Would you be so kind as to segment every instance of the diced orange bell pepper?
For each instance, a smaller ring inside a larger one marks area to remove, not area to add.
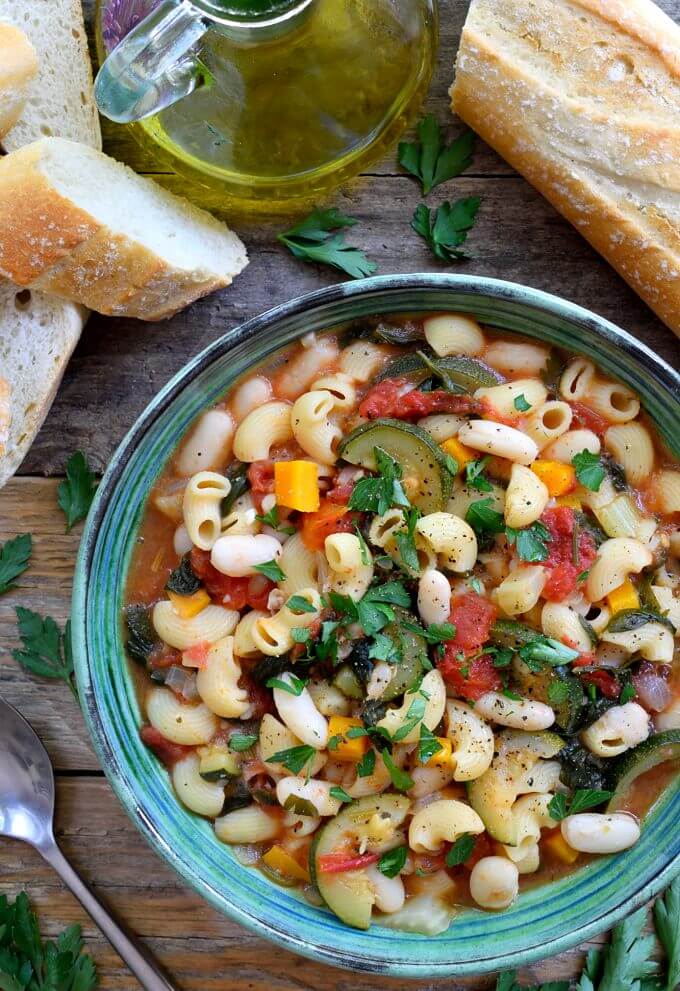
[[[188,596],[175,593],[170,591],[168,595],[174,610],[182,619],[191,619],[200,613],[211,601],[210,597],[204,588],[200,588],[194,593]]]
[[[575,471],[572,465],[550,460],[536,460],[530,466],[531,470],[544,482],[551,497],[562,497],[575,488],[577,481]]]
[[[295,510],[307,513],[316,512],[319,508],[320,500],[318,478],[318,466],[314,461],[296,460],[294,461],[283,461],[274,463],[274,475],[276,504]]]
[[[640,601],[638,593],[635,587],[629,578],[626,578],[623,583],[611,591],[607,596],[607,602],[613,615],[624,610],[635,609],[640,609]]]
[[[326,537],[341,530],[352,531],[353,525],[347,505],[337,504],[325,500],[316,512],[306,514],[302,519],[301,535],[302,541],[307,549],[314,551],[323,551]]]
[[[575,495],[564,495],[556,499],[556,505],[568,507],[573,509],[578,512],[582,511],[582,501]]]
[[[353,728],[363,728],[363,722],[359,719],[341,716],[331,716],[329,720],[329,741],[334,740],[333,744],[329,746],[330,758],[340,762],[358,763],[369,749],[369,742],[366,736],[347,737],[348,731]]]
[[[575,862],[580,853],[567,844],[562,835],[559,829],[548,835],[542,840],[542,844],[556,859],[560,860],[564,863],[571,864]]]
[[[441,749],[431,756],[426,762],[426,766],[431,767],[445,766],[451,761],[452,753],[452,746],[451,742],[448,738],[440,737],[436,737],[437,741],[440,745]]]
[[[466,464],[477,459],[478,455],[474,450],[466,447],[456,438],[452,437],[443,442],[440,446],[443,451],[450,456],[457,462],[459,473],[465,468]]]
[[[272,847],[263,855],[262,860],[269,869],[282,876],[306,882],[310,882],[310,875],[308,870],[302,865],[289,853],[284,848],[277,844]]]

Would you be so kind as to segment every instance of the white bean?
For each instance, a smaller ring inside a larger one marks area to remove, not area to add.
[[[279,804],[284,807],[286,802],[291,796],[310,802],[315,809],[317,816],[333,816],[337,814],[342,804],[339,800],[331,796],[330,791],[333,786],[330,781],[316,780],[312,779],[307,782],[304,777],[288,776],[281,779],[276,786],[276,793]]]
[[[240,385],[233,396],[231,405],[237,422],[241,421],[254,409],[269,401],[272,397],[271,385],[268,379],[262,376],[256,376]]]
[[[173,540],[173,546],[176,554],[182,556],[192,550],[193,545],[185,526],[181,525],[176,529]]]
[[[299,695],[295,695],[285,689],[274,687],[273,692],[274,701],[280,717],[287,727],[293,733],[304,743],[318,750],[325,749],[328,739],[328,722],[318,710],[306,686]],[[280,681],[292,686],[293,682],[289,672],[284,672],[280,677]]]
[[[474,867],[470,875],[469,883],[471,896],[477,904],[484,908],[499,910],[509,907],[517,896],[519,888],[519,872],[517,866],[506,857],[492,856],[480,859]]]
[[[281,554],[281,544],[276,538],[263,534],[255,535],[227,535],[219,538],[212,547],[211,554],[211,562],[216,569],[226,575],[233,577],[242,577],[256,574],[255,567],[278,558]]]
[[[391,913],[399,911],[403,907],[405,900],[405,891],[403,883],[399,875],[392,878],[387,877],[374,865],[370,865],[365,871],[373,892],[376,908],[385,913]]]
[[[564,839],[572,848],[581,852],[607,854],[619,852],[633,846],[640,837],[640,827],[636,818],[629,813],[622,812],[608,815],[599,813],[581,813],[566,817],[561,823],[561,832]]]
[[[555,722],[555,713],[551,707],[543,703],[531,700],[523,699],[513,700],[495,692],[487,692],[476,701],[474,709],[477,714],[490,721],[503,726],[530,731],[537,731],[547,729]]]
[[[527,465],[537,459],[539,451],[537,444],[528,435],[517,429],[490,420],[470,420],[459,432],[459,440],[465,445],[482,452],[504,458],[520,464]]]
[[[419,580],[417,601],[418,611],[425,625],[434,624],[440,625],[448,621],[451,607],[451,588],[447,579],[441,572],[435,569],[426,569]]]

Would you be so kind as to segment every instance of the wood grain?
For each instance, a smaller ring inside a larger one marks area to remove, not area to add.
[[[184,991],[398,991],[405,982],[339,972],[277,949],[222,917],[188,889],[147,846],[119,806],[98,767],[81,714],[66,685],[35,680],[12,660],[10,652],[16,645],[15,607],[20,604],[51,615],[62,625],[69,613],[71,584],[80,528],[66,535],[55,492],[67,458],[77,447],[86,451],[93,466],[102,471],[127,429],[164,383],[198,351],[235,324],[293,296],[338,280],[339,273],[297,262],[274,239],[288,220],[266,217],[255,220],[231,219],[249,249],[251,264],[230,289],[201,301],[169,322],[153,325],[92,316],[66,375],[57,400],[18,477],[0,493],[0,543],[19,532],[32,531],[35,549],[31,567],[14,591],[0,597],[0,693],[25,714],[43,738],[58,773],[57,835],[66,855],[134,932],[138,932]],[[562,295],[592,309],[627,328],[676,366],[680,359],[679,343],[581,237],[489,148],[478,142],[471,170],[433,193],[428,202],[474,194],[483,197],[479,220],[468,242],[474,259],[442,270],[408,225],[420,197],[417,184],[399,170],[394,153],[368,168],[366,174],[336,195],[334,202],[360,219],[351,241],[366,249],[383,273],[443,270],[511,279]],[[53,935],[71,920],[81,921],[102,975],[102,988],[132,991],[135,981],[36,852],[15,843],[0,840],[0,892],[12,894],[25,887],[40,910],[44,930]],[[441,50],[426,109],[435,113],[453,137],[460,125],[449,115],[447,90],[468,0],[441,0]],[[127,129],[104,122],[106,151],[178,193],[186,192],[186,183],[144,149]],[[525,984],[566,978],[579,972],[587,945],[523,972]],[[408,983],[423,991],[459,991],[492,987],[491,977]],[[208,189],[198,194],[200,204],[221,213],[219,198]],[[680,0],[661,0],[662,9],[680,20]],[[84,3],[91,30],[94,0]]]

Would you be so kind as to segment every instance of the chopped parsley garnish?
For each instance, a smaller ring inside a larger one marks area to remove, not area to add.
[[[355,800],[342,788],[338,786],[333,786],[330,790],[330,796],[335,799],[340,801],[350,803]]]
[[[311,639],[311,631],[305,627],[293,627],[290,632],[294,643],[308,643]]]
[[[598,491],[605,476],[605,469],[600,460],[599,456],[588,451],[584,450],[573,457],[571,462],[575,470],[577,479],[581,485],[593,491]]]
[[[278,531],[287,535],[292,535],[297,532],[295,527],[282,525],[279,516],[278,506],[274,505],[268,512],[262,515],[257,515],[256,519],[260,522]]]
[[[636,689],[630,681],[628,681],[623,685],[618,702],[622,705],[633,700],[636,696]]]
[[[506,536],[510,545],[515,544],[518,557],[522,560],[528,562],[538,562],[546,560],[549,554],[546,541],[551,539],[550,532],[542,522],[536,521],[528,527],[520,529],[506,527]]]
[[[414,633],[424,638],[429,644],[439,644],[450,640],[454,638],[456,634],[456,628],[454,624],[448,622],[441,624],[429,624],[426,629],[418,623],[404,620],[401,624],[402,628]]]
[[[493,509],[493,501],[490,497],[482,500],[476,501],[470,504],[466,513],[465,520],[473,529],[476,533],[484,535],[504,532],[505,526],[504,518],[502,514]]]
[[[484,595],[485,590],[483,585],[479,578],[474,577],[469,580],[469,584],[473,591],[478,595]]]
[[[299,697],[302,693],[307,683],[307,679],[301,679],[289,672],[288,674],[289,682],[276,678],[271,678],[266,681],[266,687],[272,688],[276,688],[294,696]]]
[[[361,562],[363,566],[368,566],[371,561],[371,557],[369,549],[365,539],[358,525],[355,524],[355,531],[359,542],[360,548]]]
[[[263,575],[270,580],[277,583],[285,580],[286,576],[276,561],[272,560],[261,564],[254,566],[254,570]]]
[[[399,532],[396,536],[396,543],[402,564],[410,571],[418,573],[420,569],[420,564],[415,543],[415,530],[417,522],[421,515],[419,510],[414,506],[403,511],[404,518],[407,525],[407,532]]]
[[[362,627],[367,636],[371,636],[377,633],[396,618],[392,605],[404,607],[410,607],[410,597],[403,585],[395,581],[370,588],[360,601],[356,602],[349,597],[333,592],[329,594],[330,603],[337,612],[344,616],[349,623],[356,622]]]
[[[257,735],[249,734],[233,733],[229,739],[228,745],[230,750],[237,752],[242,752],[249,749],[257,743],[258,737]]]
[[[475,846],[475,835],[468,833],[462,833],[452,845],[446,855],[445,862],[448,867],[454,867],[463,864],[471,856]]]
[[[423,722],[420,729],[420,737],[418,747],[418,761],[422,764],[427,764],[432,757],[443,749],[442,746],[432,732]]]
[[[305,613],[314,613],[318,610],[309,601],[309,600],[299,595],[294,595],[285,603],[290,611],[297,615]]]
[[[375,446],[374,453],[377,475],[367,477],[359,479],[353,489],[349,503],[349,509],[381,515],[385,513],[393,506],[411,507],[401,484],[402,472],[401,467],[385,450]]]
[[[391,637],[383,633],[378,632],[374,637],[368,652],[368,658],[377,660],[397,662],[401,655],[400,649]]]
[[[374,773],[376,761],[376,753],[374,749],[369,749],[357,765],[357,777],[368,777]]]
[[[513,404],[515,409],[520,412],[525,412],[531,409],[531,405],[526,399],[525,394],[521,394],[514,398]]]
[[[267,758],[267,763],[280,763],[285,767],[293,774],[298,774],[314,757],[317,752],[314,748],[308,745],[304,744],[280,751]]]
[[[422,721],[425,714],[426,706],[425,700],[418,695],[411,703],[406,714],[406,720],[395,732],[392,737],[393,742],[397,743],[406,738]]]
[[[493,490],[493,486],[484,475],[485,469],[490,460],[490,456],[470,462],[465,467],[465,486],[481,492],[489,492]]]
[[[613,793],[609,791],[592,789],[577,789],[569,802],[565,793],[560,792],[555,794],[548,805],[548,811],[552,819],[557,822],[567,817],[600,805],[609,800]]]
[[[399,768],[395,765],[391,755],[388,750],[382,750],[382,757],[391,779],[392,783],[397,790],[406,791],[413,787],[414,783],[408,773]]]
[[[545,664],[555,666],[565,664],[574,660],[579,656],[579,652],[554,639],[537,634],[536,638],[520,648],[518,652],[520,656],[533,671],[541,669],[532,667],[532,663],[540,665]]]
[[[408,853],[408,847],[403,845],[392,849],[382,854],[378,863],[378,869],[386,876],[390,878],[396,877],[405,865]]]

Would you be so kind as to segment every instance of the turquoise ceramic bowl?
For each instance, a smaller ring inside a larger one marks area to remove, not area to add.
[[[187,365],[159,394],[120,445],[100,486],[88,520],[78,559],[73,602],[73,634],[78,682],[91,735],[105,771],[122,804],[151,845],[197,891],[226,915],[287,948],[323,962],[367,972],[422,978],[479,973],[519,966],[572,947],[612,925],[667,885],[680,868],[680,780],[669,788],[646,822],[640,843],[625,855],[600,859],[564,880],[524,892],[512,909],[495,915],[472,910],[461,912],[447,932],[433,939],[374,926],[367,933],[347,928],[325,909],[313,907],[289,890],[271,884],[260,872],[240,866],[227,847],[218,842],[209,823],[189,813],[175,800],[166,771],[139,741],[140,712],[125,661],[120,623],[126,574],[148,491],[197,413],[218,399],[238,376],[273,351],[304,334],[374,313],[453,310],[472,312],[484,323],[551,343],[595,359],[603,369],[635,390],[671,448],[680,456],[676,426],[680,409],[680,376],[642,344],[612,324],[571,303],[519,285],[475,277],[422,274],[380,277],[324,289],[276,308],[230,331]]]

